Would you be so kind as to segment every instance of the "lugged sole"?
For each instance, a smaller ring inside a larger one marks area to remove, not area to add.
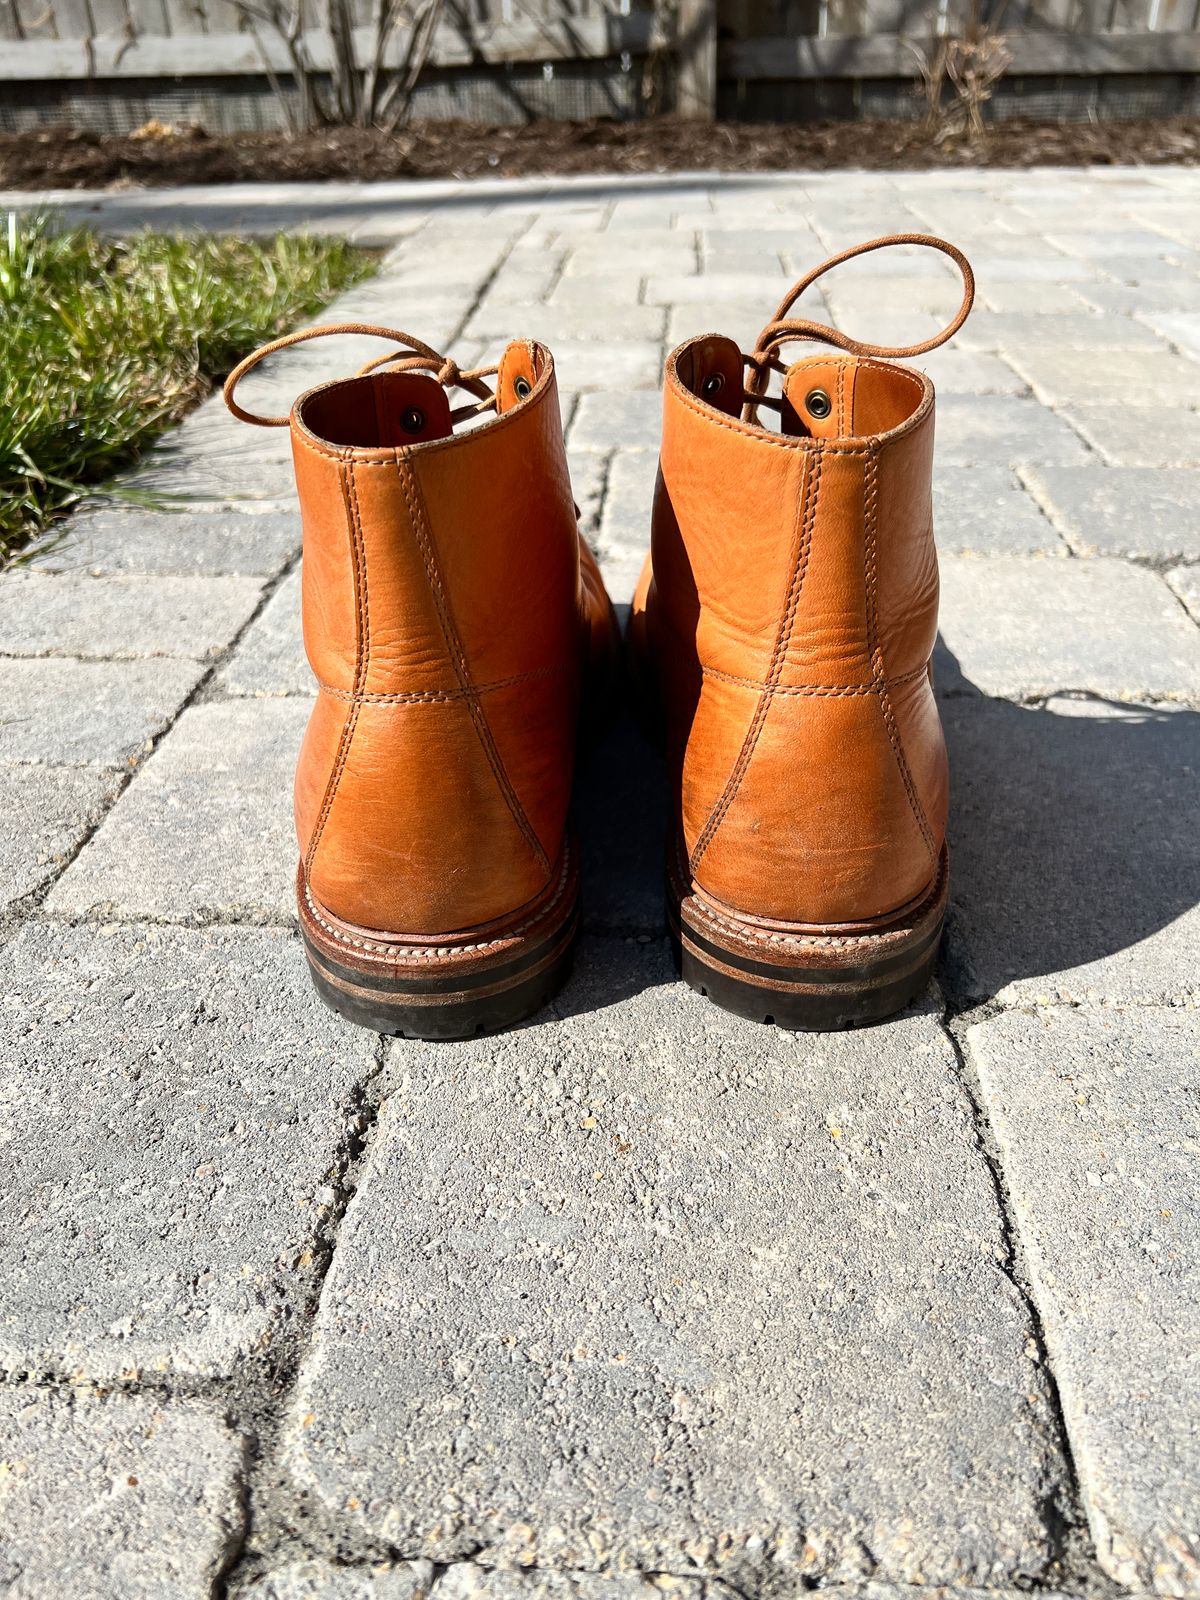
[[[937,879],[920,901],[882,926],[832,932],[762,921],[711,903],[696,892],[685,869],[673,855],[667,878],[668,922],[678,971],[691,987],[739,1016],[797,1031],[834,1031],[869,1025],[896,1013],[921,993],[932,976],[943,927],[948,891],[948,864],[944,851]]]
[[[316,903],[299,870],[297,892],[302,938],[314,986],[323,1001],[350,1022],[379,1033],[425,1040],[459,1040],[506,1029],[530,1016],[550,1000],[569,975],[579,931],[580,903],[577,851],[568,848],[553,886],[541,900],[506,919],[434,941],[354,927],[339,921]]]

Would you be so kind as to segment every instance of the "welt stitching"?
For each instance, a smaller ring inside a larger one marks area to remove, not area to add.
[[[567,670],[564,664],[547,666],[466,689],[443,689],[389,693],[377,691],[360,691],[341,689],[317,679],[319,691],[341,700],[369,704],[399,704],[452,701],[466,698],[470,694],[483,695],[520,684],[553,676]]]
[[[867,632],[872,671],[879,693],[879,704],[898,769],[904,785],[913,815],[931,858],[936,863],[938,853],[927,817],[919,799],[895,721],[878,636],[876,542],[878,491],[878,460],[874,452],[867,458],[865,494],[866,526]]]
[[[562,898],[568,883],[571,855],[569,841],[564,846],[563,863],[557,885],[550,900],[532,915],[497,938],[446,947],[429,945],[413,946],[357,939],[341,931],[320,914],[306,881],[304,890],[307,906],[314,919],[331,937],[344,944],[380,958],[396,956],[425,961],[437,960],[448,954],[486,950],[507,944],[545,919],[556,907]]]
[[[803,494],[798,502],[796,516],[797,530],[794,534],[786,609],[777,634],[767,679],[733,771],[693,850],[691,864],[693,872],[716,833],[740,787],[767,716],[776,682],[781,671],[806,573],[821,473],[822,456],[818,451],[808,464]]]
[[[500,760],[489,726],[480,706],[460,640],[449,610],[425,517],[423,502],[407,461],[397,454],[395,466],[415,536],[419,545],[444,638],[478,738],[491,767],[498,786],[518,827],[543,871],[549,873],[551,864],[525,813]]]
[[[338,466],[351,546],[352,572],[355,596],[356,646],[354,687],[357,691],[365,681],[369,654],[369,617],[367,606],[365,553],[352,466],[344,461]],[[352,699],[343,725],[334,767],[327,784],[321,811],[305,858],[305,876],[309,874],[343,774],[358,720],[360,703]]]

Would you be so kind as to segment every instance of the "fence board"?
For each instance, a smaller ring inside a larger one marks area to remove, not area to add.
[[[721,76],[725,79],[782,80],[912,77],[912,53],[905,40],[896,35],[859,38],[777,38],[723,43],[719,51]],[[1169,32],[1085,35],[1031,31],[1007,37],[1012,58],[1011,73],[1029,75],[1188,72],[1200,71],[1200,34]]]
[[[252,36],[244,33],[226,33],[186,38],[148,36],[129,42],[109,36],[94,40],[94,68],[90,70],[82,40],[26,40],[15,43],[0,53],[0,81],[30,81],[84,78],[134,78],[260,75],[264,64]],[[473,31],[438,28],[432,59],[437,66],[611,58],[624,52],[643,53],[651,45],[652,19],[646,12],[631,15],[582,18],[566,22],[491,24]],[[330,63],[328,40],[322,31],[305,36],[305,44],[315,68],[327,69]],[[400,27],[392,36],[386,56],[388,66],[400,66],[408,43],[408,30]],[[287,71],[287,54],[280,42],[264,33],[262,41],[274,70]],[[370,30],[355,30],[355,44],[360,60],[365,60],[371,44]]]

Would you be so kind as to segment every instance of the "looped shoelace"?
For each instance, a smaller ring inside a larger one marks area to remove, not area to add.
[[[741,420],[755,422],[758,407],[765,404],[777,409],[780,403],[767,397],[764,392],[771,371],[787,371],[777,352],[792,340],[808,340],[828,344],[854,355],[905,358],[924,354],[944,344],[962,327],[973,306],[975,287],[973,270],[964,254],[953,245],[935,235],[895,234],[867,241],[836,254],[801,278],[790,290],[756,340],[755,351],[743,358],[749,371]],[[829,271],[852,258],[881,249],[908,244],[939,251],[953,260],[963,278],[964,292],[959,308],[952,320],[934,337],[908,347],[877,345],[855,339],[827,325],[787,315],[804,292]]]
[[[461,369],[455,361],[405,332],[373,324],[348,322],[339,324],[321,325],[289,334],[264,345],[237,365],[229,375],[223,387],[224,400],[232,414],[243,422],[264,427],[288,426],[290,419],[288,415],[268,417],[246,410],[233,397],[242,378],[266,357],[291,346],[320,337],[344,334],[362,335],[387,339],[404,348],[374,358],[363,366],[357,375],[361,377],[381,368],[389,367],[396,371],[429,371],[444,388],[460,388],[476,397],[476,404],[459,407],[451,412],[451,423],[494,409],[497,404],[497,396],[484,380],[499,373],[496,365],[467,370]]]

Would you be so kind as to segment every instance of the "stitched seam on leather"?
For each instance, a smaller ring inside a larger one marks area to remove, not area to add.
[[[397,456],[407,457],[418,451],[423,455],[463,445],[479,431],[486,431],[489,435],[521,420],[546,401],[555,383],[552,355],[546,351],[550,377],[541,393],[537,393],[540,377],[531,395],[522,405],[488,422],[483,429],[460,433],[410,446],[400,446],[382,453],[383,447],[326,446],[314,435],[300,432],[297,426],[292,427],[293,440],[305,450],[323,460],[333,458],[352,461],[356,469],[371,468],[394,470]],[[358,451],[379,448],[382,454],[375,458],[358,455]]]
[[[937,861],[938,852],[928,820],[919,798],[895,720],[878,635],[876,543],[878,495],[878,456],[873,452],[866,461],[865,508],[866,537],[865,541],[868,645],[873,675],[879,692],[879,705],[900,775],[905,788],[913,815],[932,860]]]
[[[804,491],[798,502],[790,563],[791,568],[784,615],[777,633],[770,667],[752,722],[745,737],[735,766],[692,852],[691,867],[695,870],[716,833],[740,787],[765,722],[790,639],[800,595],[806,575],[821,474],[822,456],[818,451],[806,466]]]
[[[357,691],[365,681],[369,656],[369,620],[365,552],[352,464],[343,461],[339,466],[339,476],[347,518],[355,599],[356,645],[354,687]],[[360,703],[352,699],[342,729],[335,763],[327,784],[321,811],[305,857],[305,878],[311,873],[316,851],[324,832],[343,773],[358,721]]]
[[[365,704],[400,704],[453,701],[465,698],[468,693],[482,695],[524,683],[554,676],[566,670],[564,665],[547,666],[480,685],[476,685],[469,691],[461,688],[389,693],[378,691],[359,691],[340,689],[317,679],[319,690],[337,699]]]
[[[927,393],[920,380],[904,369],[890,364],[863,359],[858,361],[859,368],[869,368],[897,375],[909,381],[922,395],[922,403],[914,413],[895,429],[851,445],[799,436],[782,436],[737,425],[701,404],[685,387],[668,361],[668,375],[673,378],[675,396],[685,407],[704,420],[747,439],[775,448],[809,454],[867,456],[878,448],[879,441],[890,443],[907,436],[922,422],[933,404],[932,384]]]
[[[397,453],[395,467],[408,509],[411,524],[421,553],[443,636],[479,741],[501,792],[520,831],[530,848],[539,867],[548,874],[551,864],[530,822],[505,770],[470,674],[469,666],[450,612],[429,530],[423,499],[408,462]]]
[[[878,685],[874,680],[866,684],[828,684],[774,685],[774,695],[818,696],[861,695],[878,693]],[[703,675],[734,686],[762,690],[768,686],[762,681],[738,676],[714,668],[701,666]],[[889,687],[898,687],[924,676],[928,669],[926,665],[886,679]]]
[[[495,948],[509,943],[546,918],[563,898],[569,878],[570,847],[569,839],[564,846],[563,864],[557,885],[552,896],[539,911],[498,938],[450,946],[408,946],[397,944],[378,945],[378,941],[360,940],[346,934],[327,921],[316,907],[307,879],[304,885],[305,901],[313,918],[332,938],[349,947],[367,951],[376,951],[381,955],[395,955],[410,959],[427,960],[443,959],[445,955]]]

